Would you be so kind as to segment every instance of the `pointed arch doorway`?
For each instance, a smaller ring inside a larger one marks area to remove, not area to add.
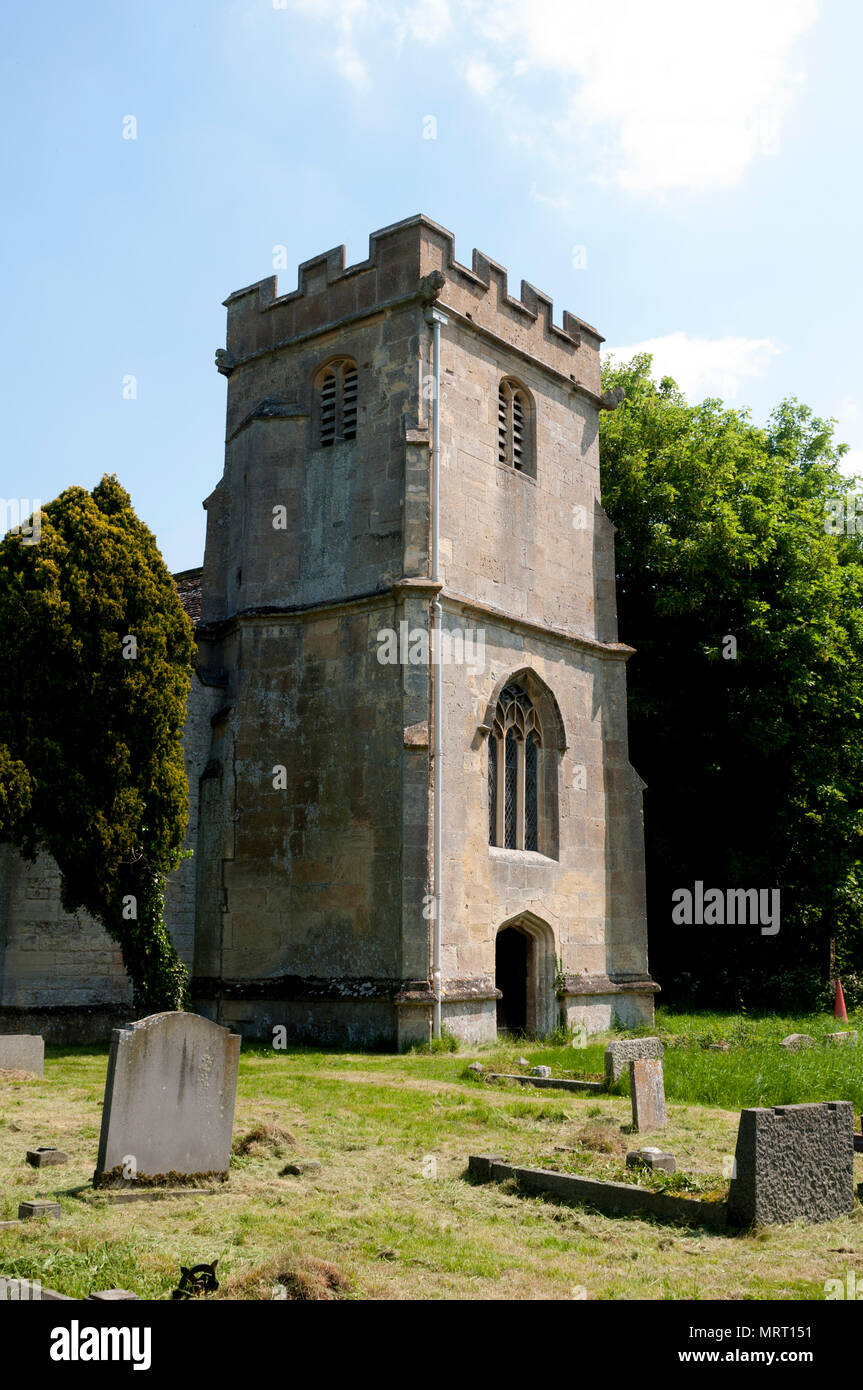
[[[550,927],[532,914],[525,913],[502,924],[495,935],[495,985],[501,996],[497,1001],[497,1032],[514,1036],[525,1033],[540,1035],[548,1034],[555,1027],[554,962],[554,937]]]

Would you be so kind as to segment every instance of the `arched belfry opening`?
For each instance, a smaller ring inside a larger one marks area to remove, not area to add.
[[[501,996],[497,1001],[497,1028],[499,1033],[544,1035],[553,1030],[556,1020],[554,985],[555,959],[553,932],[550,927],[528,912],[502,924],[495,937],[495,985]]]

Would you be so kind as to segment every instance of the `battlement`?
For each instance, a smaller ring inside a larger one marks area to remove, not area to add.
[[[299,265],[297,288],[280,296],[275,274],[231,294],[224,302],[228,310],[227,347],[216,355],[218,368],[227,376],[250,359],[289,346],[295,340],[336,329],[343,321],[363,318],[413,302],[420,306],[435,300],[458,320],[502,341],[593,391],[599,390],[599,345],[603,340],[597,330],[567,310],[563,312],[561,326],[555,324],[552,298],[523,279],[520,299],[509,293],[507,269],[475,249],[470,270],[456,260],[453,234],[421,213],[370,234],[368,258],[347,267],[345,246],[336,247]]]

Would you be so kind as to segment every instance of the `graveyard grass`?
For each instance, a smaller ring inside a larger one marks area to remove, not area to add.
[[[660,1134],[633,1136],[627,1078],[604,1096],[485,1084],[466,1070],[473,1059],[493,1071],[517,1071],[516,1058],[548,1064],[556,1075],[600,1076],[607,1035],[585,1048],[525,1042],[401,1056],[292,1048],[282,1053],[247,1044],[241,1055],[231,1182],[213,1194],[113,1205],[92,1190],[108,1048],[47,1048],[45,1079],[0,1078],[0,1220],[13,1219],[21,1200],[47,1197],[61,1202],[62,1220],[0,1230],[0,1275],[28,1278],[76,1297],[99,1288],[123,1287],[149,1299],[170,1297],[182,1266],[218,1260],[219,1297],[272,1299],[280,1275],[290,1297],[384,1299],[574,1299],[690,1299],[823,1299],[825,1280],[863,1273],[863,1203],[849,1216],[825,1225],[776,1227],[732,1235],[649,1220],[604,1216],[588,1208],[520,1194],[512,1184],[475,1185],[465,1179],[469,1153],[498,1153],[514,1164],[550,1167],[618,1180],[637,1180],[623,1166],[626,1149],[653,1142],[677,1155],[678,1174],[638,1176],[639,1183],[709,1198],[724,1195],[740,1107],[844,1098],[863,1111],[863,1015],[846,1026],[861,1029],[859,1047],[822,1044],[823,1035],[843,1027],[826,1016],[778,1019],[659,1013],[657,1029],[667,1046],[664,1063],[669,1124]],[[71,1156],[67,1167],[33,1170],[24,1163],[24,1152],[40,1145],[57,1145]],[[792,1031],[812,1034],[818,1046],[791,1055],[777,1044]],[[283,1174],[286,1164],[320,1163],[306,1175]],[[863,1156],[857,1156],[854,1175],[863,1181]]]

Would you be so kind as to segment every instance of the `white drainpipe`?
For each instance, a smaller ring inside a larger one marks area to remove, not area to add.
[[[433,716],[434,738],[433,750],[434,768],[433,854],[434,915],[433,920],[433,963],[432,978],[434,997],[433,1033],[435,1038],[441,1038],[441,954],[442,932],[441,914],[442,896],[442,750],[443,744],[442,673],[439,659],[433,666]],[[432,462],[432,535],[431,576],[435,584],[439,582],[440,459],[440,327],[448,323],[447,317],[438,309],[432,307],[425,312],[425,320],[432,325],[433,343]],[[429,653],[440,655],[440,637],[442,625],[442,609],[437,592],[431,603]]]

